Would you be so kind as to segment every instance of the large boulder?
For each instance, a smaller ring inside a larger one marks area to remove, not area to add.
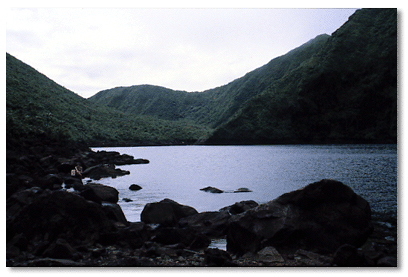
[[[334,253],[341,245],[348,244],[359,248],[371,233],[373,229],[371,221],[371,211],[368,202],[353,192],[351,188],[337,181],[331,180],[322,180],[295,191],[284,194],[274,200],[261,205],[242,214],[233,216],[227,234],[227,248],[230,252],[242,254],[249,251],[254,253],[267,246],[274,246],[281,253],[292,253],[298,249],[302,249],[320,253]]]
[[[183,228],[187,227],[210,237],[221,237],[225,236],[230,218],[231,216],[228,212],[224,211],[218,212],[204,212],[188,216],[188,217],[181,218],[179,222],[179,226]]]
[[[118,224],[120,224],[124,226],[126,226],[129,224],[121,208],[118,204],[106,202],[103,202],[102,205],[104,211],[107,217],[112,221]]]
[[[159,202],[150,203],[146,204],[141,214],[141,221],[149,224],[160,224],[164,226],[175,226],[181,218],[198,213],[195,209],[189,206],[182,205],[172,200],[168,199],[165,199]]]
[[[73,246],[96,242],[99,238],[101,234],[114,231],[116,229],[113,224],[106,215],[101,205],[87,200],[76,194],[63,191],[44,191],[43,193],[32,200],[29,204],[25,206],[15,215],[7,220],[7,240],[11,239],[13,235],[22,234],[30,238],[31,243],[38,243],[42,241],[46,241],[53,242],[60,238],[65,240]]]
[[[93,183],[95,184],[88,184],[84,185],[83,190],[80,195],[87,199],[98,203],[104,202],[117,203],[119,199],[119,192],[114,188],[109,186]]]
[[[226,211],[233,215],[239,214],[244,212],[250,209],[257,207],[259,204],[256,202],[252,200],[247,200],[243,201],[237,202],[232,205],[223,208],[219,211]]]

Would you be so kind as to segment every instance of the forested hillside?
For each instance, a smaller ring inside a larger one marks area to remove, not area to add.
[[[328,39],[320,52],[291,71],[248,103],[232,118],[217,129],[207,142],[215,144],[287,143],[374,143],[383,142],[396,143],[397,139],[397,9],[363,9],[356,12],[349,20]]]
[[[137,115],[148,115],[163,119],[174,120],[181,120],[185,119],[214,128],[228,120],[237,110],[253,97],[259,94],[284,76],[290,71],[298,66],[318,52],[328,38],[328,35],[321,35],[299,47],[280,57],[273,59],[267,64],[248,73],[244,76],[229,83],[229,84],[202,92],[195,92],[175,91],[161,87],[149,85],[142,85],[127,87],[120,87],[102,91],[88,99],[95,104],[104,105]]]
[[[7,145],[17,144],[23,139],[30,139],[43,135],[56,140],[66,140],[82,142],[88,145],[114,144],[156,144],[179,143],[192,143],[201,137],[206,137],[209,131],[206,127],[200,126],[184,121],[177,122],[146,116],[134,116],[121,111],[98,106],[57,84],[39,72],[10,55],[6,53],[6,93]]]
[[[154,85],[139,85],[109,89],[100,92],[89,99],[85,99],[57,84],[32,68],[6,53],[6,79],[7,145],[18,145],[20,140],[45,135],[57,140],[69,140],[90,145],[137,145],[194,143],[223,144],[321,143],[397,143],[397,9],[363,9],[357,11],[346,23],[330,36],[322,35],[223,86],[201,92],[176,91]]]

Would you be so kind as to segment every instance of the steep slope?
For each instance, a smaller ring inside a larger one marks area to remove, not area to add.
[[[135,116],[119,111],[105,107],[100,107],[57,84],[39,72],[10,55],[6,53],[6,98],[7,142],[8,146],[17,145],[21,139],[28,139],[40,136],[45,134],[49,137],[58,140],[67,140],[81,142],[89,145],[112,144],[136,144],[193,142],[208,134],[208,129],[186,122],[176,122],[144,116]]]
[[[327,40],[323,48],[319,53],[292,70],[262,93],[250,101],[230,120],[217,128],[206,143],[213,144],[241,144],[276,143],[334,143],[387,142],[396,143],[397,135],[397,9],[364,9],[358,11],[339,29]]]
[[[199,124],[203,124],[213,128],[228,120],[244,103],[260,93],[283,77],[288,72],[298,66],[319,51],[329,37],[328,35],[321,35],[299,47],[280,57],[274,59],[267,64],[226,85],[202,92],[195,92],[175,91],[165,88],[156,86],[146,85],[127,87],[120,87],[102,91],[88,99],[96,104],[105,105],[127,112],[138,115],[148,115],[163,119],[174,120],[187,119]]]
[[[99,105],[103,105],[136,115],[148,115],[163,119],[176,121],[185,118],[189,118],[188,114],[190,109],[196,109],[203,105],[208,105],[209,99],[205,95],[197,93],[190,93],[183,91],[176,91],[163,87],[151,85],[136,85],[138,86],[124,87],[119,87],[102,91],[89,98],[89,101]]]

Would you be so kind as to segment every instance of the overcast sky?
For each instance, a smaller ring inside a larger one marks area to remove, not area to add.
[[[127,86],[143,84],[159,85],[176,90],[201,91],[226,84],[265,64],[275,57],[282,55],[322,33],[331,34],[346,22],[356,9],[151,9],[44,8],[36,9],[7,8],[6,13],[6,51],[31,66],[59,84],[86,98],[102,90],[119,86]]]

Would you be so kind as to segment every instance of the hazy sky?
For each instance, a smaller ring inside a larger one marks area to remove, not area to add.
[[[348,17],[354,13],[356,9],[162,9],[147,9],[43,8],[35,9],[7,8],[6,13],[6,51],[12,55],[33,67],[59,84],[86,98],[102,90],[115,87],[148,84],[158,85],[177,90],[201,91],[226,84],[265,64],[275,57],[282,55],[322,33],[331,34],[347,21]]]

